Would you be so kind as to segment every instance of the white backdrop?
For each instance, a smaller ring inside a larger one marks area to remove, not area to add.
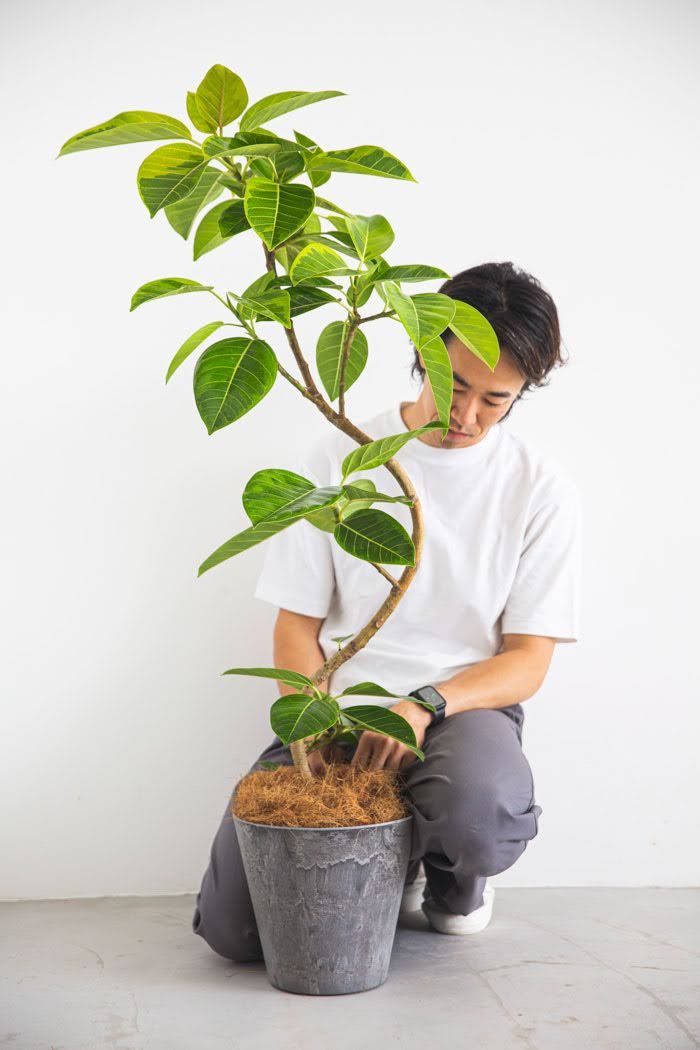
[[[693,410],[699,380],[697,335],[698,35],[700,8],[688,2],[533,2],[355,3],[331,9],[321,1],[246,5],[203,0],[194,19],[187,3],[14,3],[3,4],[2,85],[6,158],[3,168],[3,614],[0,896],[11,899],[195,892],[231,788],[271,738],[268,715],[275,684],[220,676],[230,666],[272,663],[273,608],[251,597],[265,548],[260,546],[197,579],[197,566],[214,548],[247,524],[239,496],[250,474],[264,466],[293,466],[295,453],[330,427],[281,377],[266,401],[234,425],[209,437],[194,407],[191,377],[194,357],[164,386],[167,363],[186,335],[222,311],[211,297],[192,295],[128,309],[137,286],[161,276],[186,276],[239,292],[264,269],[259,241],[243,237],[196,262],[161,214],[151,221],[135,187],[138,164],[157,144],[131,145],[54,159],[66,138],[125,109],[145,108],[185,118],[184,95],[216,61],[241,74],[253,100],[274,91],[336,89],[348,94],[279,119],[280,134],[298,128],[328,148],[380,143],[407,163],[419,183],[335,174],[324,192],[350,210],[387,215],[397,234],[389,260],[437,264],[452,273],[480,262],[511,260],[540,278],[557,302],[570,363],[513,412],[507,426],[557,459],[581,487],[584,501],[585,583],[582,640],[557,649],[545,687],[525,704],[524,748],[534,772],[541,831],[514,867],[493,880],[502,886],[689,885],[700,882],[697,824],[699,718],[695,602],[698,587],[697,448]],[[371,362],[349,395],[348,410],[357,421],[417,392],[408,340],[392,321],[370,325]],[[336,312],[300,318],[300,338],[312,360],[316,333]],[[278,329],[266,326],[286,368],[295,367]]]

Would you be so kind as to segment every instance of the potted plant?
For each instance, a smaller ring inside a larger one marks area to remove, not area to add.
[[[323,786],[310,770],[307,755],[318,746],[356,740],[365,729],[394,737],[424,760],[411,725],[389,708],[361,702],[347,707],[318,686],[371,640],[402,599],[419,567],[423,533],[421,505],[410,479],[394,456],[407,441],[431,429],[449,430],[453,370],[441,334],[448,328],[493,370],[499,358],[498,340],[488,321],[475,309],[442,293],[406,293],[403,284],[450,277],[442,268],[420,264],[391,265],[384,257],[395,236],[385,216],[353,214],[318,192],[336,171],[416,182],[405,164],[382,147],[369,145],[327,150],[299,131],[285,138],[265,126],[289,112],[345,93],[338,91],[282,91],[250,103],[243,79],[222,65],[214,65],[185,101],[191,128],[177,118],[149,111],[127,111],[67,139],[58,155],[134,142],[170,140],[147,155],[137,171],[138,192],[152,218],[162,211],[173,229],[186,240],[192,231],[194,260],[244,234],[260,238],[265,268],[243,291],[218,294],[212,285],[179,276],[152,280],[135,290],[130,310],[156,299],[197,292],[215,297],[226,319],[210,320],[185,339],[167,367],[166,384],[185,361],[218,333],[199,354],[193,375],[195,405],[210,435],[234,423],[262,401],[279,375],[359,446],[345,457],[337,484],[321,487],[288,469],[259,469],[246,484],[241,501],[251,524],[218,547],[199,567],[199,575],[304,519],[328,533],[350,555],[371,563],[389,584],[387,597],[356,635],[337,639],[338,650],[310,677],[286,668],[232,668],[222,673],[273,678],[293,690],[271,704],[271,728],[291,750],[294,766],[250,773],[237,787],[260,775],[277,779],[282,790],[318,792]],[[409,857],[412,818],[401,804],[389,820],[309,827],[241,817],[234,800],[233,812],[271,984],[286,990],[322,995],[370,989],[385,981]],[[401,324],[421,354],[440,418],[419,428],[375,441],[345,414],[346,393],[363,371],[368,357],[367,323],[387,317]],[[321,391],[295,333],[294,317],[335,304],[342,316],[323,326],[314,351]],[[298,377],[287,372],[258,326],[280,325],[298,368]],[[403,495],[385,495],[369,480],[352,476],[382,466],[395,478]],[[374,682],[358,682],[340,696],[405,698]],[[355,769],[345,788],[357,791],[363,777],[382,777],[398,802],[394,772]],[[398,501],[410,507],[412,534],[380,506]],[[359,312],[375,294],[379,309]],[[239,327],[240,334],[220,336],[223,326]],[[330,766],[337,783],[344,770]],[[403,567],[395,577],[385,566]]]

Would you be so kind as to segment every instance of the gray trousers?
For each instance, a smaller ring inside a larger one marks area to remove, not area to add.
[[[414,817],[407,883],[414,881],[422,858],[430,891],[437,904],[455,913],[468,914],[482,904],[486,877],[502,872],[514,864],[537,833],[541,807],[534,802],[534,779],[522,749],[523,710],[520,703],[507,707],[457,712],[427,731],[423,746],[425,761],[417,759],[398,773],[405,786],[406,805]],[[193,916],[192,928],[218,955],[240,962],[262,959],[261,947],[231,811],[232,793],[215,836]],[[291,750],[276,736],[250,769],[261,769],[260,760],[292,764]],[[342,745],[348,758],[353,754],[356,744]]]

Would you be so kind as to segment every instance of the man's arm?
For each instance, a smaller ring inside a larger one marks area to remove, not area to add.
[[[326,617],[314,617],[280,608],[274,629],[273,640],[273,657],[275,667],[298,671],[310,677],[326,660],[318,641],[319,631]],[[325,770],[328,753],[326,748],[313,750],[308,756],[309,767],[314,774],[321,775]],[[300,691],[295,687],[277,681],[281,696]],[[319,689],[326,692],[328,684],[327,680],[317,684]]]
[[[441,682],[425,683],[432,684],[446,699],[445,717],[457,712],[477,708],[496,708],[508,706],[522,701],[535,694],[542,684],[549,668],[555,644],[555,638],[543,636],[511,633],[503,635],[501,653],[472,665],[452,677]]]

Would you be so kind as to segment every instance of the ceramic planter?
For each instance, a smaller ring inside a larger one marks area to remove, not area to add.
[[[386,981],[410,853],[413,818],[412,814],[389,822],[338,828],[283,827],[253,823],[233,816],[270,984],[281,990],[312,995],[344,994],[372,989]]]

